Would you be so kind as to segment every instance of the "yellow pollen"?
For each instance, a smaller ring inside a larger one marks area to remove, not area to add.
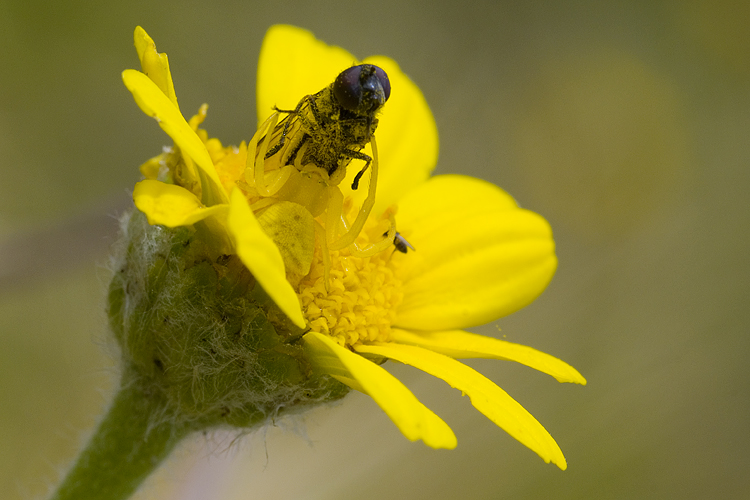
[[[330,253],[331,264],[329,289],[326,290],[323,261],[317,245],[310,273],[300,282],[298,294],[300,298],[303,313],[312,331],[329,335],[342,346],[353,346],[360,343],[389,340],[391,325],[395,319],[396,311],[403,299],[402,284],[395,271],[401,256],[391,247],[371,257],[362,258],[351,255],[348,248]],[[361,248],[368,245],[368,233],[376,242],[378,237],[382,239],[382,224],[376,224],[371,218],[357,241]],[[368,227],[377,229],[367,231]]]

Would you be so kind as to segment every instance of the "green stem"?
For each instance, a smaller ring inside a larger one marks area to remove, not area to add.
[[[154,471],[180,440],[190,433],[191,428],[169,421],[154,423],[160,416],[164,417],[165,402],[159,397],[147,393],[137,384],[123,384],[103,420],[63,482],[50,500],[99,500],[126,500],[140,485],[150,473]]]

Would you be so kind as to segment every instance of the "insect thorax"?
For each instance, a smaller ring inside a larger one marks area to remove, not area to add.
[[[309,103],[300,107],[298,119],[302,122],[301,132],[307,136],[301,139],[298,154],[302,154],[301,165],[304,166],[312,164],[326,171],[331,185],[338,185],[346,174],[346,168],[353,158],[352,153],[357,153],[362,150],[376,130],[378,122],[377,118],[358,115],[343,108],[337,102],[330,88],[326,88],[316,94],[306,97]],[[289,164],[294,163],[295,158],[290,158]]]

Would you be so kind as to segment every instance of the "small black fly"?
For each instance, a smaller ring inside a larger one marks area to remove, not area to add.
[[[396,230],[393,242],[395,249],[402,253],[406,254],[409,249],[416,251],[412,245]],[[387,232],[383,235],[387,235]]]

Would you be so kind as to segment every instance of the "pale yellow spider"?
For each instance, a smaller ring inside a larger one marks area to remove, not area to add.
[[[375,202],[378,170],[378,153],[374,135],[378,122],[376,114],[390,95],[390,83],[384,71],[376,66],[366,64],[349,68],[341,73],[332,84],[315,94],[304,96],[294,110],[276,110],[259,128],[248,145],[248,155],[245,177],[247,184],[256,190],[259,199],[252,204],[252,210],[258,211],[280,201],[289,201],[305,207],[316,220],[316,231],[320,237],[326,270],[330,267],[328,252],[348,248],[351,254],[361,257],[372,256],[394,244],[396,233],[395,223],[391,214],[389,227],[382,240],[362,248],[355,242],[363,228]],[[350,223],[345,215],[343,194],[338,186],[346,174],[346,167],[354,159],[364,160],[365,164],[355,177],[351,188],[357,189],[360,179],[368,167],[372,166],[367,196],[354,221]],[[368,142],[372,143],[372,158],[361,151]]]

